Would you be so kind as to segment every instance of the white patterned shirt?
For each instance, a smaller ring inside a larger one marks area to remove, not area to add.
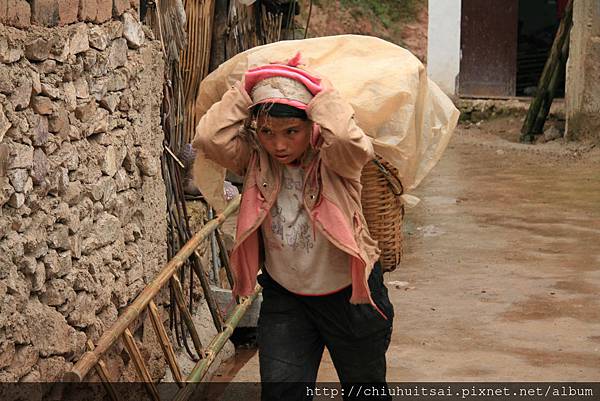
[[[265,247],[265,261],[266,269],[273,279],[289,291],[303,295],[322,295],[336,291],[351,284],[350,255],[336,247],[314,227],[302,202],[302,192],[304,171],[301,167],[287,166],[283,167],[283,176],[281,188],[276,202],[270,210],[270,214],[261,226]]]

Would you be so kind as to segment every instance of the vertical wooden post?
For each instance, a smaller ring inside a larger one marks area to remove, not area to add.
[[[227,46],[227,32],[229,28],[227,19],[229,0],[214,0],[214,10],[212,28],[212,44],[210,48],[210,57],[209,72],[213,71],[228,58],[226,46]]]

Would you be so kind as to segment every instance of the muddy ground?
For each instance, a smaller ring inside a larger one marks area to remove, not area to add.
[[[389,351],[389,380],[522,381],[597,381],[600,377],[600,308],[597,295],[600,289],[600,155],[597,148],[554,141],[541,145],[523,145],[508,141],[516,126],[508,118],[457,132],[442,160],[415,193],[423,202],[409,212],[407,219],[407,252],[402,268],[388,276],[388,280],[408,281],[409,287],[390,289],[397,312],[394,338]]]
[[[600,150],[598,146],[557,141],[534,145],[516,144],[521,119],[509,116],[476,124],[460,125],[440,162],[413,194],[421,198],[421,203],[407,212],[405,224],[405,255],[401,268],[385,276],[396,313],[392,342],[388,352],[388,380],[394,381],[600,381],[600,169]],[[259,382],[258,359],[254,349],[238,351],[237,358],[224,365],[215,380]],[[223,399],[237,399],[242,388],[244,399],[258,399],[259,387],[254,385],[227,391]],[[337,381],[337,375],[326,354],[319,372],[319,381]],[[388,284],[400,281],[401,285]]]

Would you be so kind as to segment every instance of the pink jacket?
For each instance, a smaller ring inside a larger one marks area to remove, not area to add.
[[[338,248],[349,254],[352,283],[351,303],[373,303],[368,285],[367,279],[380,253],[376,243],[369,234],[362,211],[360,178],[363,166],[375,156],[371,141],[355,123],[353,108],[334,90],[325,90],[313,98],[306,111],[309,118],[316,124],[311,141],[313,157],[308,163],[303,191],[303,202],[315,227]],[[237,224],[236,240],[230,259],[235,281],[233,291],[234,295],[247,296],[254,290],[259,266],[259,228],[276,200],[281,184],[282,168],[258,144],[251,131],[245,128],[244,122],[249,118],[249,107],[253,102],[239,82],[225,93],[221,101],[213,105],[201,119],[197,127],[193,146],[204,153],[211,160],[244,177],[244,189]]]

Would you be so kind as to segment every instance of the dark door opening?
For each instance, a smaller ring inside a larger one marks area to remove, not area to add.
[[[460,72],[458,82],[458,92],[460,96],[491,97],[533,96],[554,40],[555,35],[568,0],[462,0]],[[564,97],[565,79],[564,70],[556,92],[556,97]]]
[[[516,83],[516,96],[535,96],[536,88],[552,46],[567,0],[519,0],[518,30],[517,72]],[[565,77],[563,70],[556,93],[557,97],[564,97]]]

